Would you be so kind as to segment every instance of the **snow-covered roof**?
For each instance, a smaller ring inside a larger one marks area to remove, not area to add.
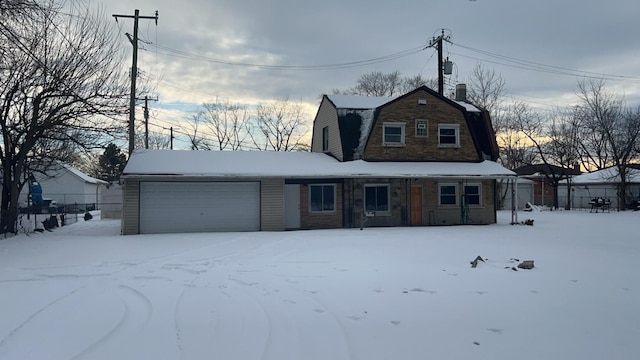
[[[98,179],[92,177],[73,167],[69,165],[64,164],[63,167],[70,172],[82,180],[88,183],[95,184],[107,184],[108,182]]]
[[[177,150],[135,150],[124,170],[123,177],[154,176],[198,176],[233,178],[260,177],[309,178],[335,178],[392,177],[398,178],[413,177],[459,177],[495,178],[515,176],[515,173],[491,161],[476,163],[446,162],[368,162],[361,160],[346,162],[340,162],[328,155],[322,153],[300,152],[246,151],[199,151]]]
[[[331,95],[326,95],[333,104],[339,109],[374,109],[379,107],[397,98],[397,96],[387,97],[363,96],[349,95],[333,94]]]
[[[461,106],[462,106],[469,112],[480,112],[480,109],[473,105],[467,102],[454,100],[454,102]]]
[[[387,97],[361,96],[348,95],[335,94],[331,95],[327,95],[330,101],[339,109],[375,109],[397,98],[397,96]],[[470,103],[462,101],[453,100],[454,102],[463,107],[469,112],[480,112],[480,109]]]
[[[571,184],[584,184],[607,183],[611,183],[611,184],[620,182],[620,178],[617,167],[611,167],[604,169],[600,170],[575,176],[571,180]],[[632,168],[627,169],[628,176],[627,181],[631,183],[640,183],[640,170]],[[564,180],[559,183],[565,183],[568,181]]]

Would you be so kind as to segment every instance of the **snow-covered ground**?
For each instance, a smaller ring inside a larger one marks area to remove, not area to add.
[[[637,359],[640,352],[640,230],[640,212],[604,213],[559,212],[520,213],[520,220],[535,219],[534,226],[508,226],[510,213],[500,213],[500,224],[485,226],[355,229],[313,231],[119,236],[120,221],[92,219],[40,234],[0,240],[0,359],[334,359]],[[535,269],[514,271],[515,259],[535,261]],[[489,260],[471,269],[470,263],[477,255]]]

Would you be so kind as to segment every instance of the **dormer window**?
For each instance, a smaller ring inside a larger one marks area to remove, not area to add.
[[[404,146],[405,142],[405,123],[383,123],[383,146]]]

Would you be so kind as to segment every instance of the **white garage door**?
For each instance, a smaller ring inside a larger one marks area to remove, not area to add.
[[[192,182],[140,182],[140,233],[168,233],[191,232],[230,231],[260,231],[260,186],[258,182],[210,182],[206,183]]]

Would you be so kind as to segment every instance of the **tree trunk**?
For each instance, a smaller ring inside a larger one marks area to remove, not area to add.
[[[626,210],[626,203],[627,199],[626,194],[626,184],[627,186],[626,177],[626,168],[623,166],[619,166],[621,167],[618,167],[619,176],[620,176],[619,192],[618,196],[619,198],[618,202],[619,206],[618,205],[619,210]]]
[[[565,205],[565,210],[571,210],[571,178],[567,178],[567,201]]]
[[[553,209],[557,209],[559,208],[558,191],[558,183],[556,182],[555,181],[552,187],[553,187]]]

